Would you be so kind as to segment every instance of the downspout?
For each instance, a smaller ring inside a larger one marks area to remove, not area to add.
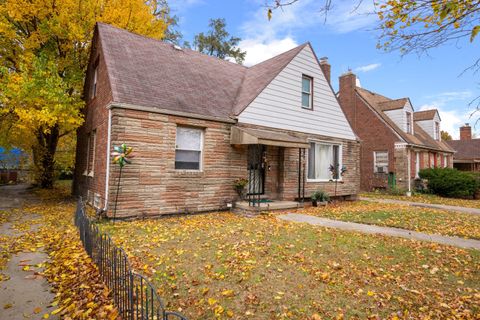
[[[107,140],[106,157],[107,161],[106,165],[105,184],[105,201],[104,205],[103,212],[106,213],[108,208],[109,191],[109,187],[110,165],[110,156],[111,134],[111,122],[112,116],[111,107],[108,107],[108,123]]]

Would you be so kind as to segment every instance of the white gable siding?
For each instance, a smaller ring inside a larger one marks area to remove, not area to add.
[[[383,112],[399,127],[399,128],[405,132],[407,131],[407,123],[406,112],[410,112],[411,114],[411,122],[413,126],[413,108],[409,102],[407,102],[403,109],[398,109],[386,111]],[[412,134],[413,132],[413,127],[412,129]]]
[[[435,134],[435,122],[437,122],[441,123],[440,118],[437,111],[433,120],[429,120],[417,121],[416,122],[423,130],[433,138],[436,139]],[[441,126],[440,124],[440,128],[441,130]]]
[[[338,138],[355,140],[355,136],[333,93],[322,72],[310,47],[306,46],[274,79],[252,102],[238,117],[239,123],[244,123],[294,131],[315,134]],[[302,81],[302,73],[313,78],[313,110],[303,109],[301,97]]]

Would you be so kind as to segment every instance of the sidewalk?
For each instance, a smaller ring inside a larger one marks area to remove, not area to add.
[[[317,217],[309,215],[292,213],[278,215],[277,218],[287,221],[306,223],[313,225],[363,233],[370,234],[377,234],[415,240],[433,242],[445,245],[449,245],[467,249],[475,249],[480,250],[480,240],[466,239],[458,237],[454,237],[430,234],[423,233],[409,230],[389,227],[383,227],[372,225],[341,221]]]
[[[41,274],[44,270],[43,265],[48,259],[48,255],[44,252],[42,248],[32,248],[31,252],[22,252],[10,256],[5,268],[0,272],[7,278],[0,282],[0,319],[41,319],[44,314],[52,311],[56,308],[50,306],[55,296],[51,291],[52,287]],[[20,239],[25,233],[36,232],[41,225],[37,223],[39,216],[32,214],[26,214],[22,212],[19,215],[11,216],[8,221],[0,225],[0,238],[5,239]],[[21,207],[26,202],[36,200],[28,192],[28,186],[24,185],[0,186],[0,210],[8,210]],[[29,230],[21,231],[15,228],[15,224],[24,224],[29,223]],[[59,319],[58,315],[48,317],[50,319]]]
[[[399,200],[389,199],[383,199],[363,197],[359,197],[360,200],[373,202],[384,203],[396,204],[420,207],[437,209],[451,211],[480,215],[480,209],[474,208],[454,206],[447,205],[435,204],[416,202],[412,202]]]

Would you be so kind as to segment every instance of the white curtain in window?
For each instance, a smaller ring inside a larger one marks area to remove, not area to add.
[[[332,146],[323,144],[316,144],[315,148],[316,156],[316,161],[315,165],[316,171],[316,179],[326,180],[330,179],[330,172],[329,168],[332,163],[333,156],[332,155]]]
[[[201,151],[201,130],[192,128],[181,127],[177,127],[176,148],[182,150],[192,150]]]

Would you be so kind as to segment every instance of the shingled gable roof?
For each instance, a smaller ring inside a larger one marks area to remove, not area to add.
[[[383,101],[378,103],[379,108],[383,111],[393,110],[400,109],[404,108],[406,103],[408,102],[408,98],[399,98],[401,99]]]
[[[469,160],[473,161],[474,160],[480,161],[480,139],[472,139],[470,140],[452,140],[447,142],[456,152],[453,160]]]
[[[451,152],[455,151],[444,142],[435,140],[431,137],[418,125],[414,122],[414,135],[407,133],[397,126],[384,112],[384,110],[381,105],[391,101],[395,101],[384,96],[356,86],[356,92],[378,115],[384,122],[388,124],[395,133],[403,139],[406,143],[445,152]]]
[[[171,44],[139,35],[102,23],[97,23],[97,29],[111,84],[114,103],[153,108],[164,109],[188,114],[212,117],[221,120],[229,120],[242,111],[307,44],[302,45],[249,68],[241,65],[223,60],[188,49],[177,49]]]
[[[437,109],[429,109],[431,110],[427,110],[414,112],[414,121],[420,121],[429,120],[433,120],[435,116],[438,112]]]

